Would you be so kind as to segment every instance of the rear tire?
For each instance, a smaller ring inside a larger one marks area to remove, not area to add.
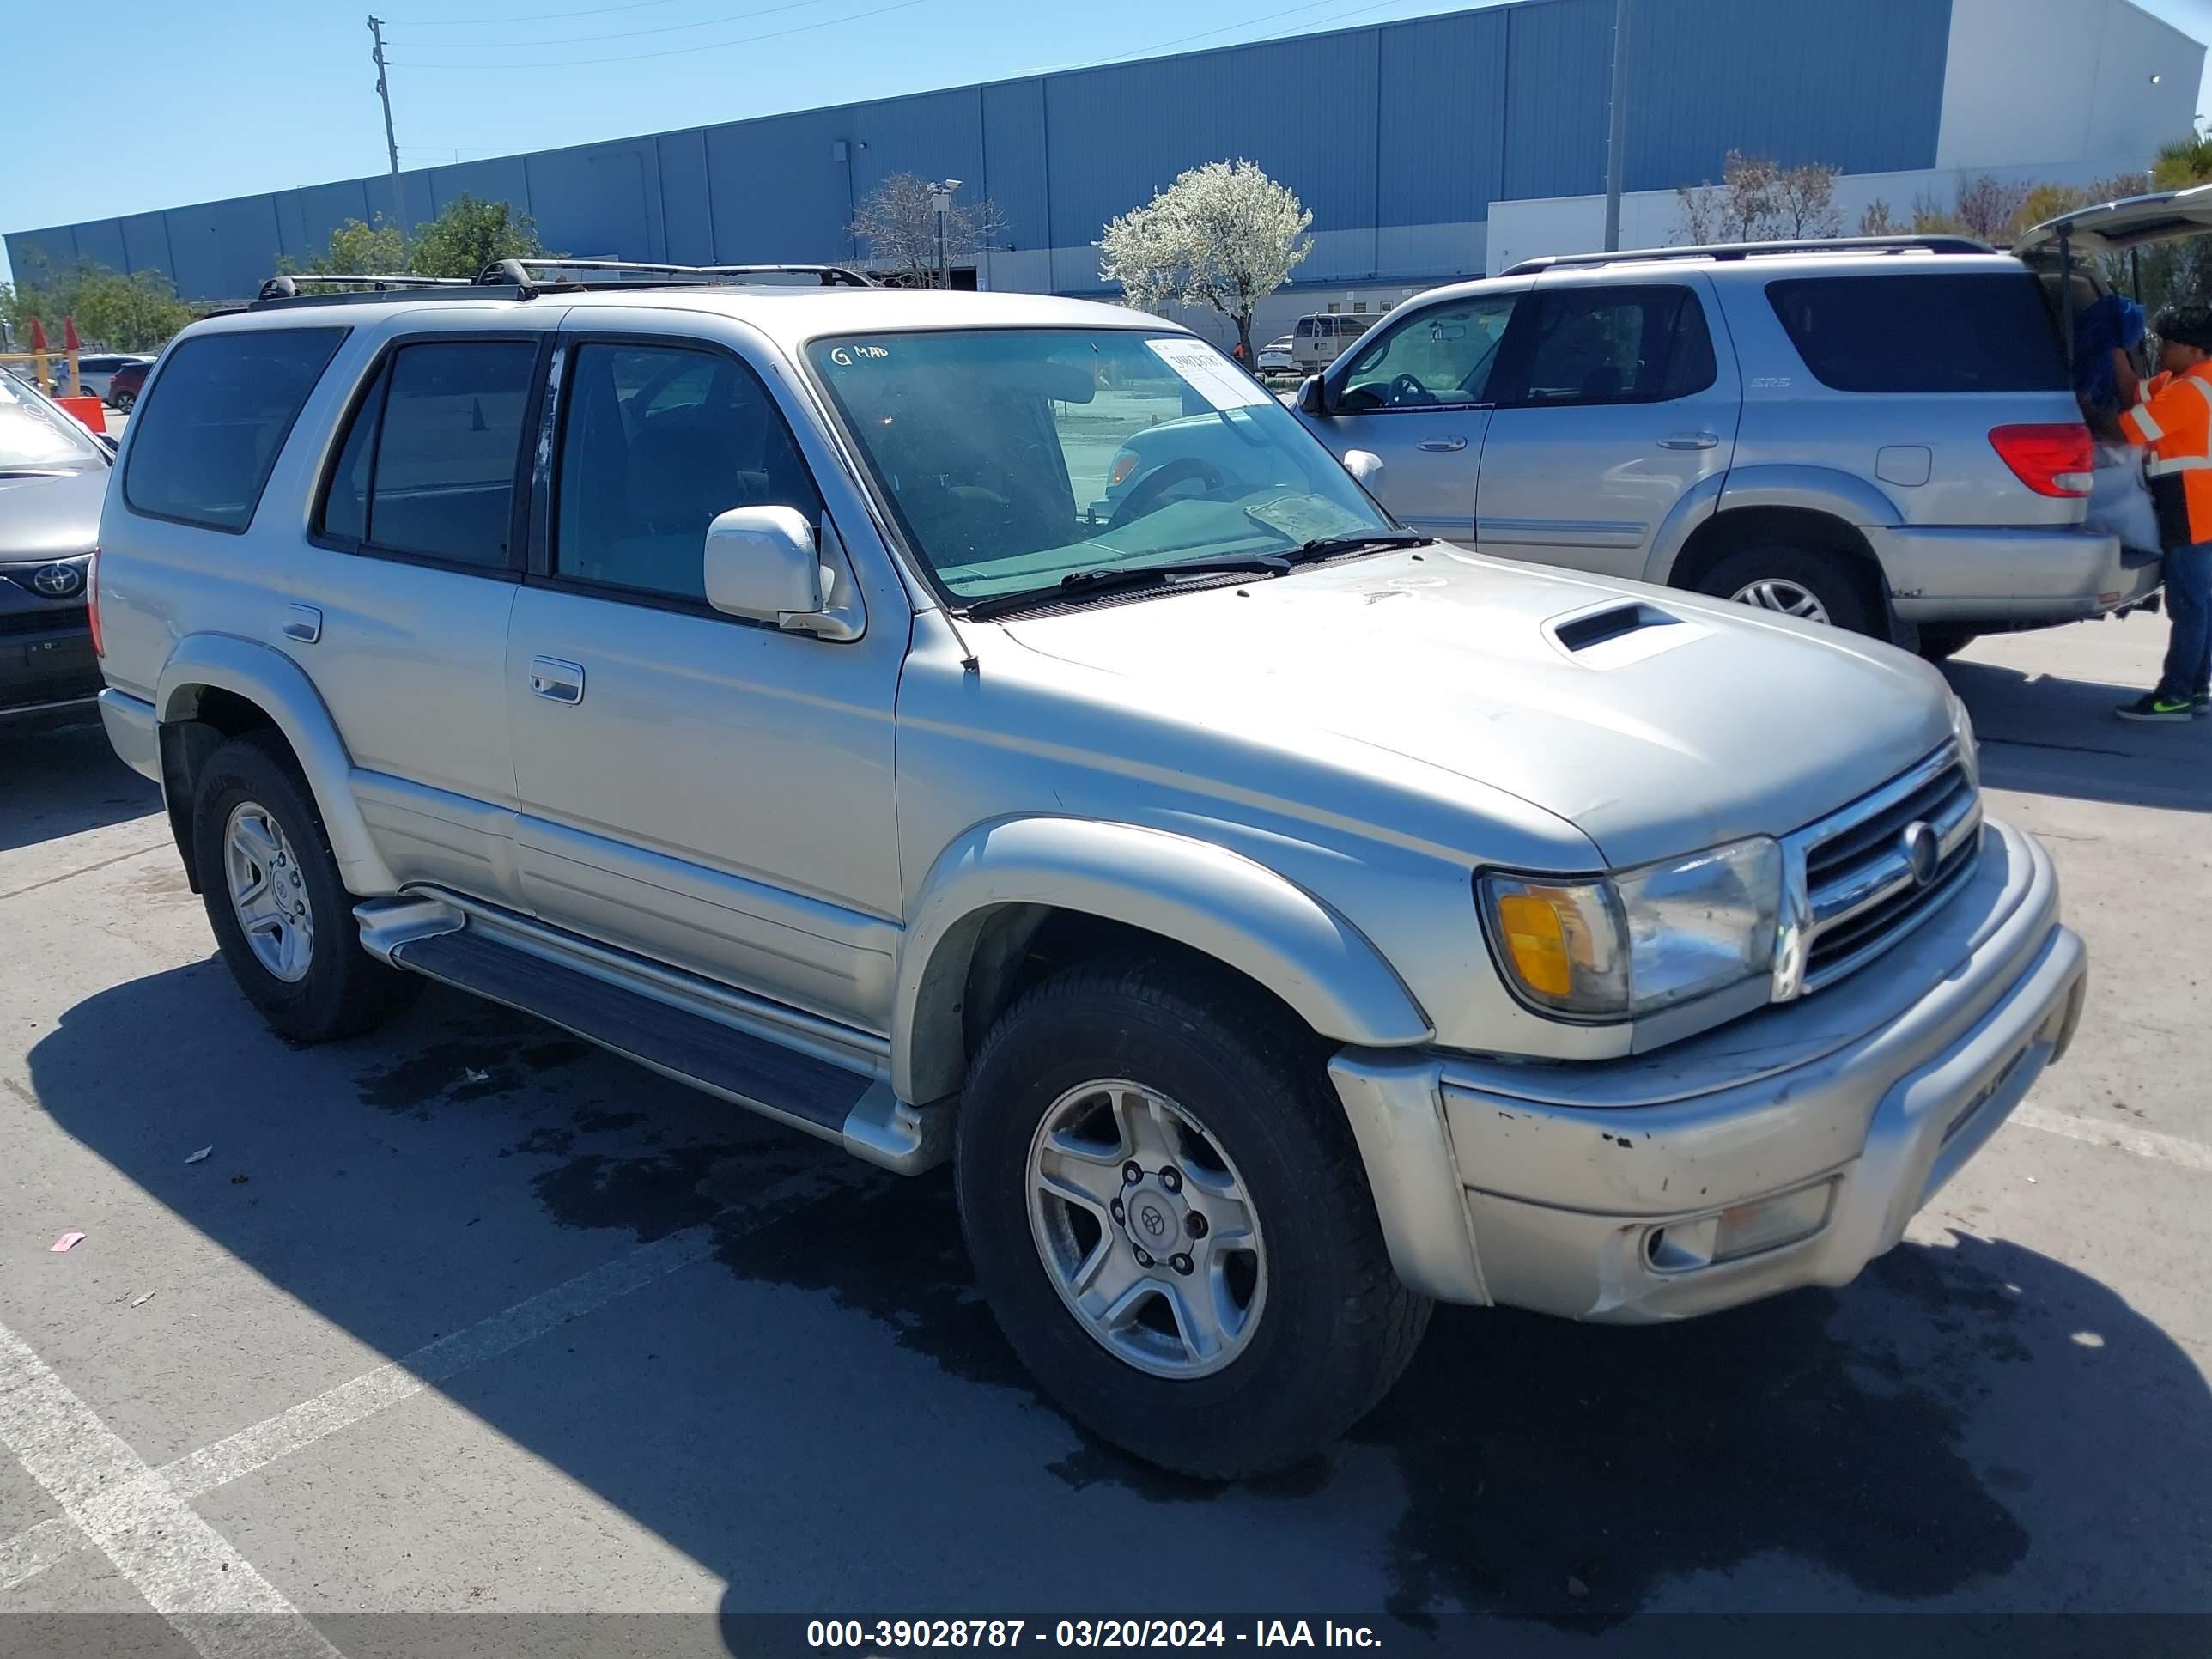
[[[1391,1267],[1358,1149],[1322,1068],[1322,1046],[1284,1012],[1232,975],[1146,951],[1076,965],[1031,990],[995,1024],[975,1060],[962,1109],[956,1169],[961,1218],[981,1287],[1010,1344],[1043,1389],[1080,1424],[1140,1458],[1199,1479],[1232,1479],[1274,1471],[1317,1453],[1366,1413],[1399,1378],[1425,1330],[1432,1304],[1402,1285]],[[1147,1264],[1138,1238],[1159,1246]]]
[[[1887,608],[1849,555],[1819,549],[1772,544],[1743,549],[1723,556],[1696,585],[1702,592],[1879,638],[1888,638]]]
[[[193,842],[198,884],[222,955],[246,996],[279,1034],[297,1042],[315,1043],[357,1034],[382,1022],[413,1000],[425,981],[372,958],[361,946],[351,904],[319,811],[289,750],[276,734],[262,731],[230,740],[216,751],[203,768],[195,793]]]
[[[1917,652],[1923,658],[1932,662],[1947,660],[1982,636],[1982,630],[1953,624],[1936,624],[1923,623],[1918,629]]]

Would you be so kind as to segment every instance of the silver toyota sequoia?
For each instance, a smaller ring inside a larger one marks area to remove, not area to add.
[[[832,267],[687,272],[507,264],[465,285],[322,293],[277,278],[252,309],[187,329],[152,372],[106,496],[93,599],[106,728],[118,753],[162,787],[179,852],[240,989],[283,1036],[312,1042],[367,1030],[432,979],[507,1004],[896,1172],[949,1163],[979,1285],[1020,1358],[1073,1417],[1134,1454],[1201,1477],[1249,1475],[1310,1455],[1384,1396],[1441,1300],[1635,1324],[1850,1280],[2002,1122],[2075,1030],[2086,970],[2044,851],[1983,811],[1971,725],[1932,668],[1887,644],[1715,599],[1486,556],[1401,526],[1287,408],[1205,341],[1130,310],[1052,298],[876,289]],[[1112,473],[1133,434],[1195,416],[1245,458],[1237,482],[1125,484]]]

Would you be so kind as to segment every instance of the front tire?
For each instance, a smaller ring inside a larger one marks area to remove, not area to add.
[[[1886,607],[1848,555],[1783,544],[1742,549],[1723,557],[1697,585],[1699,592],[1863,635],[1887,638]]]
[[[195,793],[193,843],[198,884],[222,954],[245,995],[280,1035],[311,1044],[357,1034],[379,1024],[412,1000],[424,981],[370,957],[360,945],[352,908],[319,813],[289,750],[273,732],[253,732],[223,744],[204,766]]]
[[[1047,1392],[1081,1424],[1138,1457],[1200,1479],[1242,1478],[1280,1468],[1318,1452],[1376,1404],[1413,1358],[1432,1304],[1401,1284],[1391,1267],[1356,1145],[1323,1073],[1321,1046],[1279,1008],[1230,975],[1146,952],[1077,965],[1029,992],[993,1029],[975,1063],[962,1110],[956,1176],[964,1232],[981,1289],[1010,1344]]]

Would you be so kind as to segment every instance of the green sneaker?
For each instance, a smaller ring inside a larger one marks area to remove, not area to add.
[[[2194,703],[2191,699],[2168,700],[2152,691],[2135,702],[2118,708],[2114,712],[2121,719],[2137,721],[2187,721],[2193,718]]]

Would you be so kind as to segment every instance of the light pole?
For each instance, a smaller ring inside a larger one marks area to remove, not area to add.
[[[951,209],[954,194],[962,182],[955,178],[927,185],[930,206],[933,217],[936,244],[936,287],[950,289],[946,230],[947,217]]]
[[[1612,51],[1604,237],[1604,252],[1618,251],[1620,240],[1620,198],[1623,186],[1626,125],[1626,63],[1631,18],[1631,0],[1616,0]]]

